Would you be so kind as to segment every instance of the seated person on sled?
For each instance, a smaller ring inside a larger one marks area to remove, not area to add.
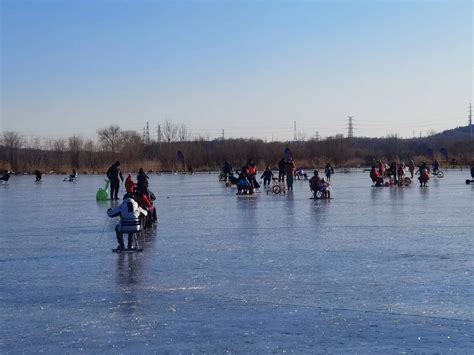
[[[227,161],[225,161],[222,168],[222,172],[221,172],[223,180],[225,181],[232,176],[233,176],[233,172],[232,167]]]
[[[297,168],[295,172],[295,176],[298,180],[303,179],[307,180],[306,179],[308,178],[306,173],[305,172],[302,168]]]
[[[251,194],[253,193],[253,189],[251,184],[247,178],[247,174],[245,170],[243,169],[239,172],[239,176],[236,183],[238,191],[237,194],[240,195],[244,195]]]
[[[310,189],[312,192],[315,198],[318,191],[322,193],[322,197],[325,198],[331,198],[330,194],[329,185],[324,179],[319,177],[319,173],[316,169],[314,172],[314,176],[309,180]]]
[[[11,172],[7,170],[4,175],[3,174],[0,178],[0,182],[2,182],[7,183],[10,178]]]
[[[264,185],[265,186],[269,186],[273,177],[273,174],[269,166],[267,166],[265,170],[261,176],[261,179],[263,179]]]
[[[147,211],[149,215],[141,217],[144,218],[144,227],[147,228],[152,226],[157,220],[157,215],[155,206],[153,204],[145,193],[143,193],[139,188],[133,195],[136,202],[138,203],[139,207]]]
[[[72,169],[72,173],[69,176],[68,181],[72,182],[76,180],[78,176],[77,171],[74,169]]]
[[[128,249],[132,249],[133,238],[133,234],[142,230],[141,226],[140,215],[142,214],[147,217],[148,212],[140,207],[134,199],[132,194],[127,193],[124,197],[122,203],[117,207],[108,209],[107,213],[109,217],[115,217],[120,216],[120,221],[115,228],[117,240],[119,244],[117,248],[119,250],[125,250],[123,238],[124,233],[128,233]]]

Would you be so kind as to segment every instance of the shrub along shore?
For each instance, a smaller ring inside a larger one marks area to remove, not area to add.
[[[74,168],[81,174],[103,174],[112,163],[117,160],[121,161],[123,171],[137,171],[140,167],[147,171],[161,172],[184,171],[191,167],[195,171],[215,171],[220,169],[224,161],[228,161],[233,167],[242,167],[250,157],[256,162],[258,169],[262,170],[268,165],[274,168],[279,160],[284,156],[285,149],[289,148],[297,166],[307,169],[322,167],[328,162],[337,167],[345,167],[349,168],[370,166],[374,160],[380,159],[385,162],[395,161],[408,163],[411,158],[417,163],[424,161],[428,163],[437,158],[443,167],[470,166],[474,157],[474,142],[468,138],[454,138],[444,139],[440,136],[406,139],[394,137],[386,138],[356,138],[330,137],[323,140],[317,140],[286,142],[266,142],[257,139],[191,140],[145,143],[137,133],[118,130],[118,134],[112,138],[99,135],[98,141],[86,140],[78,136],[49,141],[45,143],[33,142],[25,143],[23,138],[15,132],[5,132],[0,142],[0,169],[13,171],[17,173],[31,173],[37,169],[44,173],[53,172],[59,174],[67,174]],[[110,126],[106,130],[117,126]]]

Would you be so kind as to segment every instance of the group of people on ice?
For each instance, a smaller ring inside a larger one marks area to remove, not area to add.
[[[115,229],[118,245],[117,250],[121,251],[125,250],[123,234],[128,234],[128,244],[127,249],[133,250],[133,235],[147,228],[152,227],[157,220],[157,216],[156,209],[153,202],[156,198],[149,188],[149,178],[142,168],[140,168],[135,182],[130,173],[125,180],[125,184],[126,193],[121,204],[114,208],[109,208],[107,212],[109,217],[116,217],[120,216],[120,220]],[[120,169],[120,162],[116,161],[107,171],[107,176],[111,185],[110,196],[111,200],[118,200],[118,193],[120,186],[120,181],[124,181],[122,173]]]
[[[234,172],[231,165],[226,161],[223,165],[221,175],[221,181],[227,181],[237,186],[237,195],[243,195],[252,194],[260,188],[260,184],[256,181],[257,169],[253,159],[249,159],[246,165],[236,171],[237,177],[234,176]],[[293,183],[294,179],[308,179],[307,175],[302,168],[297,168],[293,158],[283,158],[277,163],[278,171],[278,178],[275,177],[270,166],[268,165],[260,177],[263,181],[264,188],[270,185],[274,181],[284,184],[286,179],[286,186],[289,191],[293,190]],[[311,191],[324,191],[323,197],[330,197],[329,186],[329,182],[334,170],[329,162],[325,168],[326,179],[320,177],[316,170],[315,175],[310,180],[310,187]]]
[[[430,166],[424,161],[417,165],[415,164],[414,160],[410,160],[407,166],[402,162],[398,163],[393,161],[389,164],[384,163],[380,159],[371,165],[370,177],[375,186],[395,186],[393,185],[402,186],[409,185],[416,174],[420,174],[418,178],[421,187],[426,185],[430,178]],[[431,165],[432,169],[431,174],[439,174],[440,163],[435,159]],[[411,177],[408,178],[405,173],[405,169],[408,168]],[[416,166],[419,169],[415,172]]]
[[[62,181],[72,181],[70,182],[76,181],[78,175],[76,170],[72,168],[72,173]],[[7,183],[10,178],[10,176],[14,173],[8,170],[6,170],[4,175],[0,176],[0,182],[2,182]],[[39,170],[38,169],[33,172],[33,175],[35,175],[35,182],[39,183],[40,181],[41,183],[42,179],[43,173]]]

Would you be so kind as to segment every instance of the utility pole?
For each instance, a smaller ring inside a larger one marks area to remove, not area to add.
[[[222,139],[224,142],[225,138],[225,131],[226,130],[222,129]]]
[[[161,143],[162,132],[161,131],[161,126],[162,125],[158,124],[157,131],[157,142],[160,143]]]
[[[471,141],[473,136],[472,123],[472,105],[470,102],[469,109],[469,121],[470,131],[470,135]]]
[[[145,144],[150,144],[150,135],[149,126],[149,122],[146,122],[146,127],[145,140]]]
[[[470,102],[469,109],[469,117],[470,135],[470,140],[471,146],[469,152],[470,152],[469,155],[470,160],[472,163],[472,141],[473,135],[472,118],[472,105]]]
[[[348,138],[351,139],[353,138],[353,129],[354,131],[353,122],[353,116],[349,116],[348,119]]]
[[[297,139],[296,125],[296,121],[294,121],[294,141],[298,140]]]

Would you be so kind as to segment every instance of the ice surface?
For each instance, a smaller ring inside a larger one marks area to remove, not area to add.
[[[110,251],[116,244],[113,229],[116,221],[105,217],[110,202],[97,203],[94,196],[104,180],[99,176],[80,176],[77,183],[63,182],[60,176],[45,176],[42,184],[35,184],[32,176],[12,176],[8,186],[0,186],[1,265],[0,298],[0,352],[160,352],[182,353],[353,352],[365,353],[446,352],[473,353],[473,283],[474,185],[464,185],[469,173],[448,171],[444,179],[432,178],[428,188],[372,188],[368,173],[337,174],[332,177],[333,201],[311,201],[307,181],[295,181],[295,192],[279,196],[262,193],[250,198],[240,198],[218,181],[216,174],[150,176],[150,187],[157,195],[159,227],[146,235],[141,254],[115,254]]]

